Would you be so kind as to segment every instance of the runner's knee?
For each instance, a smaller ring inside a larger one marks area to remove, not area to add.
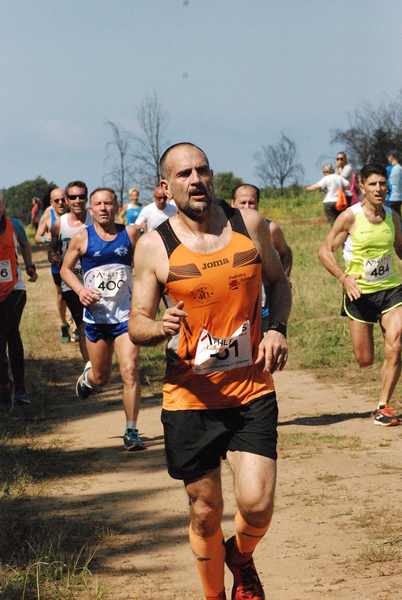
[[[102,386],[106,385],[109,381],[110,377],[110,373],[105,371],[97,371],[96,369],[92,368],[90,373],[90,377],[91,383],[96,386]]]
[[[274,505],[272,494],[265,494],[258,497],[250,494],[242,498],[238,498],[238,505],[241,513],[248,524],[255,527],[263,527],[270,523],[272,517]]]
[[[208,537],[214,534],[220,526],[223,510],[223,499],[212,501],[190,496],[191,513],[192,519],[191,519],[193,528],[196,533],[202,537]]]
[[[124,363],[120,365],[120,372],[124,385],[134,385],[138,380],[138,374],[136,364],[130,363]]]
[[[374,363],[374,357],[372,353],[368,352],[365,350],[355,349],[354,352],[356,359],[358,363],[361,368],[366,368],[370,366]]]
[[[393,359],[395,363],[400,362],[401,358],[401,345],[400,336],[396,336],[391,340],[387,340],[384,346],[384,354],[387,359]]]

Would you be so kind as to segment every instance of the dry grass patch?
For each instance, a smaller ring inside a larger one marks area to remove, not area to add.
[[[299,432],[286,432],[280,431],[279,434],[278,444],[280,452],[288,452],[292,450],[303,450],[302,455],[311,455],[312,451],[316,452],[328,448],[342,450],[358,450],[362,449],[361,439],[357,436],[352,436],[328,434]]]

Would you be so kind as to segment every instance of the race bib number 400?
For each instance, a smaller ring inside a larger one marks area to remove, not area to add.
[[[369,259],[364,262],[364,279],[367,281],[374,282],[382,280],[388,277],[392,274],[392,268],[391,255],[387,255],[379,258]]]
[[[197,346],[196,354],[193,365],[193,371],[199,374],[204,374],[216,371],[225,371],[241,367],[247,366],[252,364],[252,355],[250,333],[250,324],[248,320],[240,326],[230,337],[219,338],[211,335],[207,330],[203,329],[200,336]]]
[[[86,279],[85,285],[99,291],[104,298],[112,298],[117,295],[120,290],[127,282],[128,278],[126,270],[123,266],[122,268],[105,269],[93,270]]]
[[[4,283],[13,281],[12,280],[12,273],[11,264],[10,260],[4,260],[0,261],[0,283]]]

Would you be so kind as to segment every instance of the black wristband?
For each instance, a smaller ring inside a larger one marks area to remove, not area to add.
[[[286,337],[287,335],[287,325],[285,322],[277,321],[271,321],[268,326],[267,331],[268,331],[272,330],[277,331]]]

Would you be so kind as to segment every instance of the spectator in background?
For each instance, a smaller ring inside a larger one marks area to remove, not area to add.
[[[128,190],[129,196],[129,202],[123,206],[119,214],[120,219],[128,225],[133,225],[141,211],[142,207],[139,203],[139,190],[135,187],[133,187]]]
[[[387,171],[388,194],[386,204],[401,217],[402,193],[402,167],[400,166],[397,151],[393,150],[388,153],[387,158],[390,167]]]
[[[322,167],[323,176],[317,183],[304,187],[305,191],[311,191],[320,190],[326,192],[323,202],[324,208],[324,212],[329,223],[333,223],[339,214],[340,214],[336,207],[336,205],[338,198],[339,190],[345,191],[349,189],[349,181],[341,175],[335,173],[332,164],[327,164]]]
[[[174,216],[177,211],[176,205],[173,200],[169,200],[166,192],[163,188],[158,186],[154,191],[154,201],[143,208],[136,220],[135,225],[140,227],[144,232],[154,230],[162,223],[169,218]]]
[[[35,198],[32,198],[31,219],[31,224],[35,231],[38,229],[39,222],[41,217],[42,209],[42,204],[41,200],[37,197],[33,197]]]
[[[349,164],[346,152],[342,151],[337,153],[336,158],[336,162],[335,173],[341,176],[346,179],[349,183],[349,188],[345,190],[345,195],[348,201],[349,206],[353,203],[352,194],[352,184],[354,179],[354,175],[351,164]]]

